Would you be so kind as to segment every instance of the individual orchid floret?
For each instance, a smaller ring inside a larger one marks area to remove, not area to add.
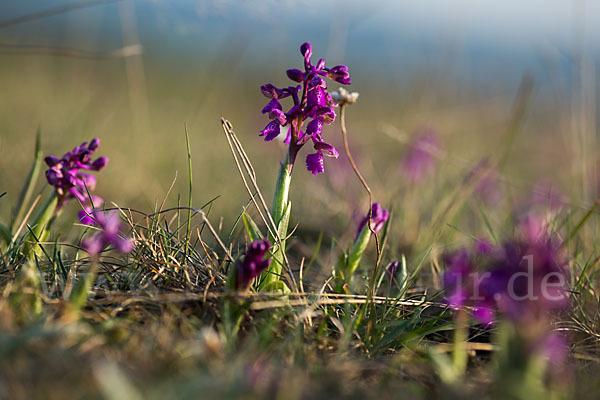
[[[271,260],[267,258],[265,259],[271,247],[270,241],[266,239],[253,241],[249,246],[242,260],[237,262],[236,269],[235,289],[241,291],[247,291],[254,279],[260,275],[269,265]]]
[[[304,71],[297,69],[290,69],[285,72],[292,81],[302,85],[279,88],[270,83],[261,86],[261,93],[271,101],[263,108],[262,113],[268,115],[270,121],[260,133],[265,141],[271,141],[280,135],[282,127],[287,127],[287,134],[284,143],[289,145],[288,152],[288,167],[291,171],[300,148],[311,139],[316,143],[325,143],[321,137],[323,125],[332,124],[336,117],[335,110],[338,105],[335,99],[327,90],[327,81],[323,78],[328,78],[343,84],[350,84],[350,78],[348,68],[342,65],[328,68],[324,59],[320,59],[313,65],[311,59],[313,50],[309,42],[301,45],[300,51],[304,59]],[[322,151],[315,144],[316,153],[309,154],[306,159],[307,169],[315,175],[324,171],[324,155],[337,158],[338,152],[327,143],[328,149]],[[293,103],[290,109],[286,113],[279,101],[290,96]],[[306,129],[302,129],[306,122]]]
[[[133,239],[129,238],[123,236],[121,230],[121,220],[117,211],[113,211],[107,214],[101,211],[94,211],[91,216],[94,221],[94,225],[98,227],[99,231],[92,236],[84,239],[81,244],[83,249],[91,255],[95,257],[108,246],[112,246],[118,251],[123,254],[131,252],[135,245]]]
[[[59,159],[53,156],[46,156],[45,161],[49,168],[46,172],[46,177],[49,184],[54,186],[58,199],[57,209],[60,209],[70,198],[76,198],[83,204],[89,201],[89,197],[88,192],[93,191],[96,184],[96,178],[92,175],[84,171],[100,171],[108,164],[108,157],[102,157],[92,160],[92,154],[96,151],[99,146],[100,140],[94,137],[89,143],[85,142],[64,155]]]
[[[376,202],[372,204],[371,211],[363,218],[359,224],[356,235],[357,237],[366,225],[370,215],[371,221],[371,227],[373,232],[376,233],[380,231],[387,221],[389,217],[389,211],[384,209],[380,204]]]
[[[348,69],[347,67],[343,65],[339,65],[334,67],[329,70],[328,75],[329,78],[336,81],[337,82],[342,84],[349,85],[351,82],[349,74]]]
[[[314,139],[313,141],[316,152],[311,154],[307,155],[306,160],[307,169],[315,175],[320,172],[324,172],[324,156],[335,158],[337,159],[339,156],[339,152],[335,148],[335,147],[327,143]]]

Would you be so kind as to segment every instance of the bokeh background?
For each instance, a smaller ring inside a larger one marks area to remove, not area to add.
[[[360,100],[347,111],[351,148],[377,199],[391,205],[408,184],[400,172],[401,160],[413,135],[423,129],[434,129],[440,140],[439,164],[428,186],[418,187],[410,204],[415,209],[436,199],[437,190],[448,190],[484,158],[497,155],[511,127],[520,88],[530,94],[502,175],[516,197],[540,182],[550,182],[576,206],[586,207],[597,196],[597,152],[600,40],[600,2],[587,0],[473,1],[468,0],[403,2],[234,0],[226,1],[195,1],[189,0],[55,1],[0,1],[0,192],[9,192],[0,202],[1,217],[8,217],[31,162],[36,130],[42,128],[44,153],[60,156],[75,145],[97,136],[103,140],[98,154],[110,157],[109,166],[100,174],[96,193],[111,202],[150,211],[160,204],[177,174],[168,205],[187,202],[187,161],[184,127],[187,123],[192,141],[194,205],[199,206],[219,195],[211,214],[229,227],[248,200],[220,127],[221,116],[231,121],[256,168],[265,196],[270,198],[283,145],[263,142],[257,133],[268,121],[260,112],[266,101],[257,89],[263,84],[288,85],[284,70],[301,66],[300,43],[311,41],[315,58],[326,57],[328,65],[348,64],[353,82],[350,90],[360,92]],[[366,200],[359,182],[352,177],[346,158],[326,161],[326,173],[314,177],[298,164],[292,196],[296,214],[322,227],[323,210],[328,210],[328,220],[344,224]],[[326,136],[342,149],[338,122],[327,129]]]

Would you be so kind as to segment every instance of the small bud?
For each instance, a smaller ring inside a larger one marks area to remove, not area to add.
[[[299,83],[303,81],[304,77],[304,73],[298,69],[288,69],[286,72],[287,75],[292,81],[299,82]]]
[[[312,47],[310,43],[308,42],[306,42],[301,45],[300,50],[301,54],[304,56],[305,60],[309,60],[312,55]]]
[[[98,171],[102,170],[108,163],[109,159],[108,158],[103,156],[104,157],[100,157],[93,162],[92,165],[92,169]]]
[[[50,167],[52,167],[58,164],[60,161],[61,160],[56,157],[52,156],[48,156],[44,158],[45,163]]]
[[[95,151],[98,147],[100,143],[100,139],[99,138],[95,138],[89,143],[88,148],[88,150],[93,151],[91,152]]]

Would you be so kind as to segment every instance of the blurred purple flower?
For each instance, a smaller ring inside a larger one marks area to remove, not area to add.
[[[338,105],[327,90],[326,80],[322,77],[326,77],[343,84],[351,84],[348,68],[343,65],[327,68],[324,59],[319,59],[316,65],[311,64],[312,48],[309,42],[301,45],[300,51],[304,58],[304,71],[297,69],[287,69],[287,76],[293,81],[302,85],[279,88],[270,83],[261,86],[261,94],[272,100],[263,108],[262,113],[268,115],[270,121],[260,134],[267,141],[271,141],[280,135],[282,127],[289,127],[284,143],[289,144],[290,163],[293,165],[298,152],[303,145],[312,140],[315,152],[306,156],[306,168],[315,175],[324,171],[324,156],[338,158],[338,152],[332,145],[323,141],[322,134],[323,125],[330,125],[335,119],[335,109]],[[291,97],[294,105],[285,113],[279,100]],[[308,121],[305,131],[302,130],[303,124]]]
[[[469,253],[467,249],[463,248],[452,253],[446,254],[444,258],[447,269],[443,276],[443,286],[445,293],[445,301],[452,309],[459,309],[463,307],[470,307],[472,316],[484,325],[491,325],[494,321],[494,311],[492,302],[487,298],[480,296],[480,275],[476,272],[475,265],[476,265],[474,257]]]
[[[89,225],[91,226],[95,225],[95,220],[93,216],[93,213],[100,208],[104,204],[104,200],[100,196],[91,195],[91,203],[88,199],[83,205],[82,209],[78,213],[78,217],[81,223],[85,225]]]
[[[82,242],[82,248],[92,256],[96,256],[104,249],[108,246],[112,245],[115,249],[121,253],[128,253],[132,251],[135,245],[133,239],[121,236],[121,220],[117,211],[113,211],[108,214],[106,214],[101,211],[92,212],[93,224],[97,226],[99,231],[91,237],[86,237]]]
[[[244,256],[243,260],[237,262],[237,273],[235,283],[235,289],[237,290],[246,291],[254,279],[260,275],[269,265],[271,260],[269,259],[264,259],[271,247],[270,241],[266,239],[262,240],[256,240],[250,244]]]
[[[563,366],[569,354],[569,345],[567,339],[562,335],[555,332],[551,332],[542,340],[537,343],[539,347],[537,350],[546,358],[547,358],[552,366]]]
[[[476,251],[480,254],[489,254],[491,253],[493,249],[493,245],[486,239],[477,239],[476,242],[475,247]]]
[[[415,136],[402,161],[402,167],[407,178],[414,182],[421,180],[428,172],[432,170],[436,163],[435,153],[439,150],[439,145],[436,133],[432,130],[425,130]]]
[[[445,292],[445,298],[448,305],[453,308],[457,309],[466,305],[469,294],[468,286],[470,277],[474,270],[470,256],[467,250],[463,248],[451,253],[445,254],[444,259],[447,268],[443,276],[443,285]]]
[[[475,308],[474,316],[481,321],[492,320],[494,309],[516,324],[525,324],[530,320],[540,319],[544,314],[557,312],[566,308],[569,303],[568,297],[566,261],[559,246],[544,231],[539,231],[534,235],[528,232],[515,239],[507,241],[496,247],[486,243],[482,249],[482,241],[478,241],[475,247],[476,251],[470,252],[466,249],[461,249],[444,257],[447,269],[444,275],[443,284],[446,294],[446,302],[453,308],[468,306]],[[478,271],[476,266],[483,266]]]
[[[85,142],[71,150],[59,159],[53,156],[46,156],[45,161],[49,168],[46,172],[46,177],[49,184],[54,186],[59,200],[57,207],[59,210],[70,198],[76,198],[83,204],[90,201],[88,193],[95,189],[96,181],[95,177],[83,171],[100,171],[108,164],[108,158],[102,157],[92,160],[92,154],[97,150],[100,140],[94,137],[89,143]]]
[[[371,226],[372,230],[376,233],[380,231],[387,221],[389,217],[389,211],[383,208],[380,204],[375,202],[372,205],[370,214],[371,218]],[[369,213],[367,213],[365,217],[360,222],[356,233],[355,238],[359,236],[362,229],[366,226],[369,219]]]
[[[530,242],[534,242],[546,236],[547,232],[543,217],[539,214],[534,212],[529,212],[518,219],[517,224],[517,228],[521,236],[526,240]]]

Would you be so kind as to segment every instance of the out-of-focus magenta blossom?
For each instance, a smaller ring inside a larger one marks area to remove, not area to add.
[[[527,241],[531,242],[535,242],[546,237],[547,235],[547,228],[545,224],[544,219],[540,214],[532,211],[530,211],[524,215],[519,218],[517,224],[519,234]]]
[[[46,177],[49,184],[55,187],[58,198],[57,209],[60,209],[70,198],[77,198],[83,205],[89,200],[88,192],[94,191],[96,184],[96,177],[83,171],[100,171],[108,164],[108,157],[99,157],[92,161],[92,155],[98,148],[100,141],[98,138],[94,138],[89,143],[85,142],[71,150],[60,158],[49,156],[45,157],[45,161],[49,168],[46,172]]]
[[[435,131],[431,130],[426,130],[419,133],[415,136],[402,161],[402,168],[407,178],[414,182],[421,180],[424,176],[432,170],[436,163],[436,157],[435,153],[439,151],[439,143]]]
[[[252,281],[262,273],[269,265],[271,260],[269,259],[264,259],[272,245],[268,239],[253,241],[249,246],[242,260],[237,262],[236,269],[235,290],[245,291],[249,288]]]
[[[570,347],[567,338],[555,332],[550,332],[543,338],[536,343],[533,350],[539,353],[543,356],[550,362],[551,370],[554,371],[558,370],[559,371],[563,369],[569,353]]]
[[[303,43],[300,50],[304,58],[304,71],[297,69],[287,69],[287,76],[293,81],[302,85],[279,88],[270,83],[261,86],[261,93],[271,101],[263,108],[262,113],[268,115],[270,121],[260,134],[267,141],[271,141],[280,135],[282,127],[288,127],[284,142],[289,145],[290,164],[293,165],[298,152],[303,145],[312,140],[315,153],[309,154],[306,158],[307,169],[315,175],[324,171],[324,156],[336,158],[340,155],[332,145],[322,141],[322,126],[331,124],[336,118],[335,110],[338,106],[336,102],[328,92],[325,77],[343,84],[351,84],[348,68],[342,65],[329,68],[325,67],[325,59],[320,59],[315,66],[311,63],[312,49],[311,43]],[[285,113],[280,100],[290,97],[294,105]],[[307,122],[306,128],[302,130],[305,122]]]
[[[117,211],[113,211],[107,214],[101,211],[92,212],[93,225],[97,226],[99,231],[91,237],[86,237],[82,242],[82,248],[92,256],[96,256],[104,249],[108,246],[112,246],[121,253],[128,253],[132,251],[135,245],[133,239],[129,238],[123,236],[121,230],[121,220]]]
[[[85,225],[95,225],[95,220],[93,216],[94,212],[103,206],[104,202],[102,198],[98,196],[92,195],[91,200],[87,199],[82,208],[78,213],[78,217],[81,223]]]
[[[443,282],[446,293],[446,302],[453,308],[468,306],[473,307],[475,317],[484,323],[491,323],[493,319],[493,312],[498,312],[518,325],[542,318],[544,314],[560,312],[569,305],[568,295],[566,261],[559,244],[555,243],[545,231],[536,228],[533,235],[526,226],[520,236],[495,247],[486,244],[485,249],[481,249],[481,240],[475,245],[477,251],[471,252],[464,248],[444,256],[447,267]]]
[[[356,237],[358,237],[363,228],[366,226],[369,219],[369,214],[371,217],[371,226],[372,230],[376,233],[380,231],[385,224],[389,218],[389,211],[383,208],[380,204],[375,202],[373,203],[371,208],[371,212],[366,214],[366,215],[360,222],[356,233]]]
[[[475,248],[478,253],[481,254],[489,254],[491,253],[493,249],[493,245],[487,239],[483,239],[481,238],[476,240]]]
[[[447,269],[443,277],[443,285],[446,295],[445,299],[448,305],[455,310],[466,306],[471,307],[473,317],[486,325],[493,323],[494,319],[493,301],[480,295],[479,276],[475,269],[475,259],[464,247],[452,253],[446,254],[444,258]]]

